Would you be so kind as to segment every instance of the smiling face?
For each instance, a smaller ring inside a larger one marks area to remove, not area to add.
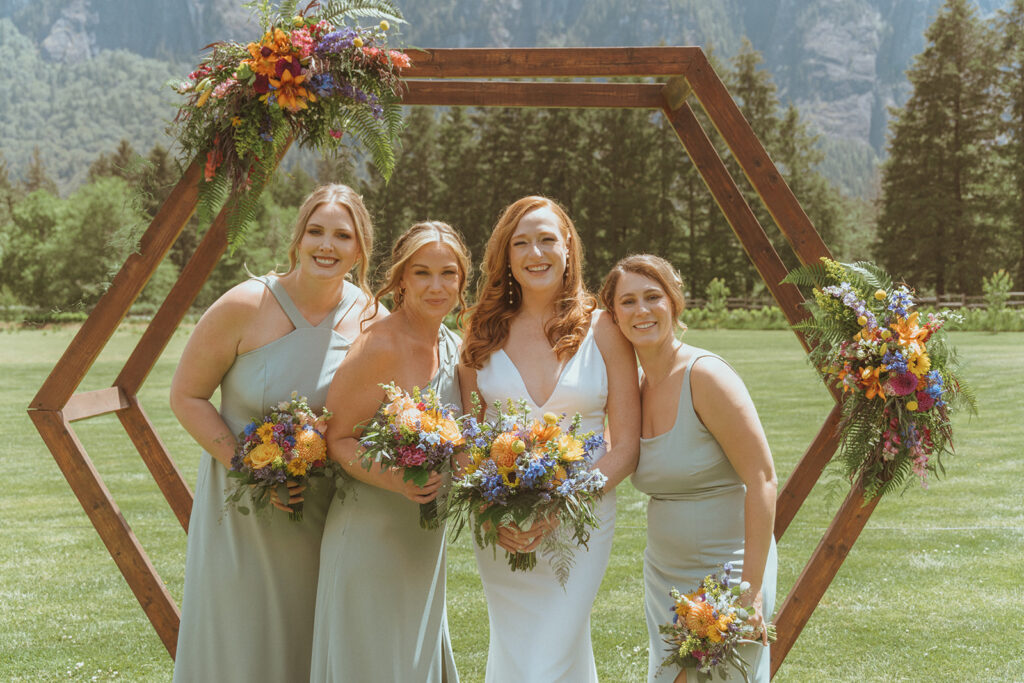
[[[362,256],[356,234],[356,230],[352,216],[348,209],[342,205],[325,203],[317,207],[310,216],[297,249],[299,267],[303,273],[325,279],[344,277]]]
[[[509,244],[509,264],[513,277],[525,291],[542,291],[557,290],[562,286],[569,250],[557,216],[548,208],[542,206],[527,213],[522,217],[512,234]]]
[[[443,319],[458,303],[463,277],[458,258],[449,246],[439,241],[429,243],[416,250],[405,264],[399,286],[402,293],[401,305],[410,311],[427,317]]]
[[[622,273],[615,288],[614,303],[614,318],[623,335],[636,347],[645,346],[657,346],[674,337],[676,318],[671,299],[657,281],[640,274],[626,271]]]

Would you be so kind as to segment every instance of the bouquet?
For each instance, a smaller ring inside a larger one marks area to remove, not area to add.
[[[239,502],[244,494],[249,491],[254,508],[259,512],[271,502],[271,492],[276,491],[279,500],[286,505],[290,498],[287,481],[305,485],[310,477],[326,475],[327,452],[324,434],[330,413],[324,410],[318,417],[310,408],[306,398],[292,392],[290,401],[282,401],[267,415],[249,422],[238,436],[238,442],[228,475],[234,480],[235,486],[225,501],[243,514],[249,514],[249,508]],[[303,502],[291,503],[290,520],[302,521]]]
[[[367,470],[376,462],[385,470],[397,467],[404,470],[403,481],[411,481],[420,486],[424,485],[432,472],[444,472],[450,470],[451,459],[456,449],[463,444],[463,437],[458,422],[453,416],[455,407],[442,405],[433,389],[423,393],[416,387],[410,395],[393,384],[381,385],[385,390],[387,399],[379,412],[364,429],[360,442],[364,449],[361,456]],[[436,499],[420,505],[420,526],[425,529],[436,529],[440,525]]]
[[[589,466],[591,457],[604,443],[602,436],[593,433],[579,434],[581,416],[576,414],[566,432],[559,425],[562,418],[552,413],[545,413],[542,422],[532,418],[524,400],[514,404],[510,399],[504,412],[498,404],[495,419],[478,423],[472,416],[466,417],[463,427],[470,462],[454,480],[447,511],[456,520],[452,537],[457,537],[463,526],[472,518],[475,541],[479,547],[497,546],[499,527],[513,523],[526,531],[538,520],[556,516],[560,524],[556,532],[548,535],[540,548],[541,552],[552,557],[553,567],[560,582],[564,586],[571,568],[573,546],[588,544],[591,529],[599,525],[593,507],[601,493],[607,477]],[[506,554],[512,571],[533,569],[536,565],[536,552]],[[479,399],[474,394],[474,406],[479,414]]]
[[[737,644],[758,642],[753,626],[746,622],[750,615],[739,603],[739,596],[751,586],[745,581],[737,586],[730,586],[731,564],[726,562],[722,576],[708,575],[693,593],[681,594],[675,587],[671,590],[673,618],[671,623],[663,624],[659,628],[669,646],[669,654],[660,667],[677,666],[681,668],[696,667],[699,680],[708,680],[716,672],[725,679],[728,665],[735,667],[746,681],[748,664],[737,651]],[[766,622],[764,626],[770,642],[776,639],[775,626]]]
[[[330,0],[324,5],[312,0],[300,11],[297,0],[285,0],[275,9],[268,0],[254,0],[247,5],[259,11],[263,35],[250,43],[217,42],[187,79],[170,83],[187,100],[179,109],[170,132],[181,146],[183,157],[205,160],[204,178],[199,193],[200,218],[206,220],[232,190],[239,191],[229,219],[229,240],[234,245],[260,207],[259,194],[291,140],[322,152],[336,152],[345,131],[351,133],[367,148],[373,161],[384,177],[389,177],[395,163],[394,149],[402,124],[399,102],[400,69],[410,65],[409,56],[386,46],[390,22],[403,22],[400,11],[388,0]],[[380,24],[371,27],[345,26],[345,16],[380,18]]]
[[[840,457],[849,478],[862,474],[867,500],[909,484],[914,474],[927,487],[927,472],[944,472],[940,455],[953,452],[950,412],[957,407],[976,412],[975,397],[958,373],[959,363],[942,330],[946,322],[959,316],[949,311],[923,315],[914,309],[913,291],[904,285],[894,286],[890,277],[880,268],[870,263],[846,264],[823,258],[822,263],[798,268],[783,281],[813,287],[813,299],[807,303],[812,317],[794,327],[805,333],[813,347],[809,359],[829,381],[843,390]]]

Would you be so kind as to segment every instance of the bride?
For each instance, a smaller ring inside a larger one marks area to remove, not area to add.
[[[471,310],[462,350],[460,372],[464,405],[471,405],[471,393],[477,391],[485,407],[507,399],[525,399],[535,419],[547,412],[583,415],[582,431],[604,431],[608,446],[595,465],[609,478],[597,511],[602,524],[592,535],[588,550],[578,548],[568,584],[562,589],[547,558],[541,556],[534,571],[511,572],[504,558],[477,547],[476,557],[488,605],[490,632],[486,682],[510,681],[597,681],[597,674],[591,644],[589,614],[610,556],[615,514],[615,486],[635,470],[639,446],[640,415],[637,368],[632,348],[609,317],[596,310],[596,299],[586,291],[582,276],[582,248],[574,224],[559,205],[545,197],[529,196],[515,202],[504,210],[486,246],[476,305]],[[553,524],[542,522],[525,531],[512,526],[499,529],[499,546],[510,552],[529,552],[537,548]]]

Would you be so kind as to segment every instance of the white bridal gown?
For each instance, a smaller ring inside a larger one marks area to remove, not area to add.
[[[490,635],[486,677],[487,683],[521,683],[590,682],[598,680],[590,637],[590,611],[610,557],[615,517],[615,494],[610,491],[596,504],[601,527],[593,531],[588,550],[581,547],[575,550],[575,563],[565,587],[560,586],[549,560],[538,552],[537,565],[532,571],[510,571],[504,549],[474,548],[488,606]],[[540,419],[545,412],[567,415],[563,428],[577,411],[582,417],[581,433],[604,431],[608,388],[607,370],[593,333],[598,313],[575,355],[565,365],[552,394],[542,406],[535,405],[518,370],[504,350],[495,351],[477,374],[478,390],[489,407],[508,398],[526,400],[533,417]],[[603,455],[603,450],[595,454],[595,459]]]

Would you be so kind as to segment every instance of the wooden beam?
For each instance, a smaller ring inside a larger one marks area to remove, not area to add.
[[[671,111],[666,107],[664,112],[719,207],[791,325],[805,318],[807,314],[801,305],[805,299],[794,285],[781,283],[788,271],[771,243],[690,107],[685,103],[677,109]],[[793,330],[806,350],[807,343],[802,334]]]
[[[612,106],[619,108],[660,108],[663,103],[661,83],[541,82],[478,81],[408,81],[404,84],[403,105],[426,105],[494,107],[553,107],[606,108]]]
[[[117,387],[112,387],[104,389],[77,393],[70,398],[62,411],[64,418],[68,423],[117,411],[128,407],[128,399],[122,390]]]
[[[66,350],[49,375],[30,405],[29,409],[58,410],[64,407],[150,277],[164,257],[195,209],[198,197],[198,183],[202,174],[202,165],[196,160],[188,167],[141,239],[138,251],[129,256]]]
[[[838,403],[832,409],[811,445],[786,481],[778,495],[776,510],[774,536],[778,541],[783,535],[813,487],[819,479],[824,468],[831,459],[839,443],[838,427],[841,415],[841,407]]]
[[[590,77],[613,76],[654,76],[683,74],[691,60],[703,54],[700,47],[608,47],[604,48],[451,48],[407,50],[413,65],[402,70],[403,79],[428,78]]]
[[[816,263],[820,257],[832,257],[830,252],[768,154],[705,56],[703,52],[692,60],[685,75],[699,101],[773,218],[803,264]]]
[[[43,410],[30,410],[29,415],[91,521],[171,656],[175,653],[180,612],[141,545],[124,518],[77,437],[59,411]]]
[[[674,76],[665,81],[663,97],[668,110],[673,111],[681,107],[686,102],[692,91],[684,76]]]
[[[193,500],[193,495],[166,447],[162,442],[137,398],[132,395],[127,409],[116,413],[121,422],[185,532],[187,533]]]
[[[851,490],[778,612],[775,621],[777,628],[777,639],[771,646],[771,674],[775,674],[789,652],[828,587],[831,583],[880,499],[876,497],[869,502],[865,502],[863,481],[858,480]]]

